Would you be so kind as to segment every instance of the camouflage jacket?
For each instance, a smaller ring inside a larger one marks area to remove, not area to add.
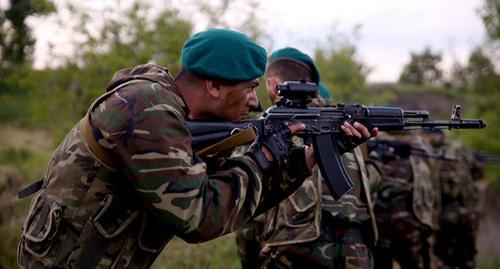
[[[474,154],[458,141],[452,141],[448,140],[440,147],[435,149],[436,153],[448,157],[450,160],[437,160],[436,165],[437,175],[441,186],[442,204],[456,203],[460,206],[471,208],[477,206],[478,200],[478,190],[474,183],[474,179],[472,173],[473,168],[478,162],[474,160]]]
[[[268,211],[255,220],[261,224],[253,223],[251,228],[260,231],[255,240],[260,241],[261,255],[266,256],[273,247],[315,241],[320,235],[321,225],[340,225],[355,228],[366,229],[366,245],[372,245],[376,239],[377,233],[369,193],[369,188],[365,171],[364,163],[361,151],[358,146],[353,153],[345,153],[342,157],[343,162],[355,186],[337,201],[332,198],[320,174],[318,169],[314,169],[311,175],[298,190],[276,207]],[[322,214],[329,214],[336,223],[323,223]]]
[[[165,68],[153,65],[143,65],[134,68],[122,70],[115,74],[108,87],[108,93],[99,98],[89,110],[91,130],[98,143],[116,157],[120,165],[115,168],[107,166],[90,151],[82,133],[83,119],[69,132],[52,157],[41,189],[32,200],[19,245],[19,262],[21,267],[32,268],[59,267],[84,268],[148,268],[172,236],[176,235],[191,243],[209,240],[233,231],[248,222],[264,201],[271,207],[280,202],[273,197],[292,192],[302,181],[285,177],[268,180],[253,162],[243,156],[230,158],[208,176],[206,164],[194,155],[191,146],[191,136],[185,125],[189,112],[174,84],[174,80]]]
[[[432,228],[436,228],[438,209],[440,200],[439,189],[433,167],[435,165],[433,161],[419,156],[411,155],[408,159],[402,158],[392,161],[388,163],[384,163],[377,157],[375,152],[372,152],[367,165],[373,193],[372,196],[376,203],[380,204],[381,208],[385,208],[384,203],[389,203],[394,199],[409,197],[412,201],[410,209],[420,222]],[[407,142],[420,148],[425,147],[418,136],[410,135],[391,135],[383,133],[376,137],[380,139],[398,140]]]

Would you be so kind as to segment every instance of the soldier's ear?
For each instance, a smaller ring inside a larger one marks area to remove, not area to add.
[[[268,76],[266,79],[266,88],[270,90],[274,90],[275,89],[277,84],[277,80],[276,78],[272,76]]]
[[[208,95],[214,98],[218,98],[220,95],[220,84],[215,81],[211,80],[205,80],[205,89]]]

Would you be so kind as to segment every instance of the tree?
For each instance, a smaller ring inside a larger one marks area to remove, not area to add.
[[[334,25],[331,32],[327,38],[327,42],[317,47],[314,52],[314,58],[317,66],[320,72],[321,82],[326,85],[332,97],[333,102],[366,102],[368,99],[366,84],[366,77],[369,72],[369,68],[358,59],[356,46],[354,44],[361,26],[356,26],[350,34],[341,33],[336,30]]]
[[[458,62],[456,62],[452,65],[449,80],[448,79],[445,83],[445,87],[454,90],[461,92],[468,90],[470,85],[468,70],[468,68],[462,65]]]
[[[46,15],[55,11],[55,5],[49,0],[10,0],[10,7],[5,10],[0,10],[0,68],[6,68],[13,64],[21,64],[31,58],[35,41],[31,34],[31,29],[26,25],[26,20],[29,16]]]
[[[496,40],[500,39],[500,2],[497,0],[484,0],[484,5],[480,8],[479,13],[483,21],[486,31],[488,35],[491,40]]]
[[[64,128],[57,128],[55,123],[50,127],[58,130],[61,136],[80,117],[85,114],[88,107],[95,98],[103,93],[107,83],[115,71],[146,63],[153,63],[167,67],[172,74],[176,75],[180,68],[180,57],[182,45],[191,34],[192,28],[192,23],[180,17],[176,9],[167,7],[161,8],[151,6],[137,0],[122,6],[118,4],[103,10],[98,10],[79,5],[69,5],[68,8],[77,22],[74,26],[73,32],[79,36],[82,41],[74,45],[78,48],[73,55],[65,60],[65,64],[54,70],[51,76],[52,92],[48,92],[44,89],[38,89],[36,93],[41,99],[49,101],[53,106],[44,104],[44,113],[37,113],[36,117],[51,118],[58,111],[66,111],[64,123]],[[58,95],[58,100],[50,100],[50,95]]]
[[[441,53],[437,53],[432,52],[430,48],[426,47],[421,53],[411,53],[411,59],[409,63],[405,66],[401,75],[400,74],[399,82],[419,85],[430,84],[438,84],[442,82],[442,77],[443,73],[438,66],[442,59]]]
[[[500,88],[499,80],[500,76],[495,72],[495,68],[493,64],[489,58],[485,55],[484,55],[480,49],[476,49],[476,50],[472,52],[469,58],[468,69],[471,85],[476,92],[481,93],[492,93],[496,91]]]

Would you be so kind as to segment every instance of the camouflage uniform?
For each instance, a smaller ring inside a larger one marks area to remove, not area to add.
[[[306,180],[298,191],[289,197],[278,206],[257,217],[254,222],[237,233],[238,249],[243,268],[372,268],[372,258],[370,248],[376,239],[376,229],[369,196],[368,185],[362,154],[358,146],[353,153],[343,154],[342,159],[355,187],[338,201],[334,201],[319,173],[318,169],[313,170],[313,175]]]
[[[475,241],[478,224],[478,191],[475,185],[471,170],[473,162],[470,157],[471,154],[457,141],[448,141],[437,149],[438,153],[457,160],[438,160],[436,167],[441,187],[441,213],[439,219],[439,228],[436,232],[436,242],[434,249],[436,255],[438,259],[438,264],[439,268],[476,268],[475,258],[476,250]]]
[[[47,170],[42,188],[33,198],[19,244],[18,257],[21,268],[65,267],[78,268],[148,268],[174,234],[191,243],[209,240],[233,231],[249,220],[265,200],[271,207],[276,196],[282,193],[292,193],[290,182],[302,182],[284,177],[278,184],[269,185],[271,181],[264,177],[254,163],[242,156],[229,159],[209,176],[206,171],[206,164],[193,155],[190,134],[185,125],[189,112],[175,86],[173,77],[164,68],[153,65],[144,65],[117,72],[108,86],[109,92],[97,101],[90,109],[91,129],[99,144],[115,155],[121,166],[117,169],[108,166],[102,162],[90,151],[82,133],[82,120],[71,130],[55,152]]]
[[[373,183],[374,210],[379,231],[379,239],[374,251],[375,268],[385,269],[392,268],[394,258],[402,268],[430,268],[430,236],[436,225],[436,208],[439,198],[435,183],[428,160],[412,155],[407,159],[400,158],[385,164],[372,152],[367,165],[370,179],[378,183]],[[406,142],[415,141],[415,136],[404,136],[400,135],[392,137],[387,135],[387,139],[393,139],[402,140]],[[379,134],[382,139],[385,134]]]

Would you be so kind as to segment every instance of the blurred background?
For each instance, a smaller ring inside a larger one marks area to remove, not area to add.
[[[427,109],[435,119],[448,119],[453,104],[463,104],[463,117],[485,119],[489,125],[486,129],[450,132],[450,137],[460,140],[472,149],[492,154],[500,154],[500,2],[496,0],[415,0],[407,1],[385,0],[366,1],[232,0],[155,0],[148,1],[130,0],[83,1],[61,0],[0,0],[0,239],[0,268],[17,268],[15,255],[18,236],[30,199],[18,200],[15,195],[19,189],[41,178],[53,151],[69,129],[82,117],[93,100],[104,92],[104,88],[114,72],[120,69],[148,62],[166,66],[174,76],[179,70],[180,49],[190,35],[211,27],[229,27],[248,34],[267,49],[269,54],[276,49],[289,46],[305,51],[315,59],[321,74],[321,81],[328,87],[334,104],[339,102],[384,105],[393,104],[409,109]],[[168,246],[153,268],[240,268],[233,236],[229,236],[199,245],[189,245],[176,238]],[[481,218],[478,242],[480,268],[500,268],[500,241],[497,236],[500,225],[500,169],[498,164],[486,164],[486,178],[479,183],[482,191]],[[270,105],[262,85],[257,91],[264,108]]]

